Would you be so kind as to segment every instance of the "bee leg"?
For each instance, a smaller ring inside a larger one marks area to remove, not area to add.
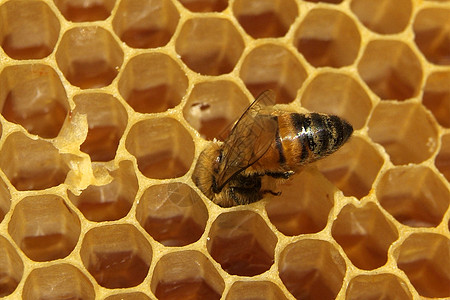
[[[269,172],[265,174],[273,178],[280,179],[287,179],[295,173],[294,171],[289,171],[285,172]]]
[[[271,194],[275,196],[279,196],[281,195],[281,191],[277,192],[275,192],[271,190],[261,190],[262,195],[263,194],[267,194],[267,193]]]

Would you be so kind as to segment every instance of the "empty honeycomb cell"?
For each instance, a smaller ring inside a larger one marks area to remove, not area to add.
[[[222,268],[230,274],[244,276],[254,276],[262,273],[268,270],[274,262],[274,250],[277,242],[277,238],[264,221],[258,214],[250,211],[232,211],[218,216],[214,221],[208,234],[207,248],[214,260],[221,264]]]
[[[275,225],[277,229],[285,235],[291,236],[318,232],[324,229],[327,223],[329,213],[333,205],[333,196],[335,189],[331,184],[316,171],[308,170],[304,170],[284,184],[279,186],[279,190],[283,193],[280,196],[272,198],[266,205],[266,210],[271,223]]]
[[[344,74],[336,72],[325,72],[315,76],[305,89],[302,95],[301,102],[302,106],[310,111],[337,115],[345,119],[350,122],[355,130],[362,128],[365,124],[372,107],[370,98],[358,82],[353,78]]]
[[[57,18],[47,4],[42,1],[16,0],[4,2],[0,7],[0,37],[0,45],[8,56],[15,59],[39,59],[47,56],[52,53],[59,36],[60,24]]]
[[[157,241],[166,246],[185,246],[198,240],[203,235],[208,218],[208,212],[204,204],[198,194],[187,185],[182,183],[168,183],[170,184],[154,185],[148,188],[143,194],[138,203],[136,210],[136,218],[145,230]]]
[[[228,7],[228,0],[177,0],[182,3],[184,7],[193,12],[220,12],[224,10]]]
[[[397,255],[397,264],[400,269],[404,271],[415,288],[421,296],[433,298],[446,298],[450,297],[450,273],[447,271],[450,270],[450,240],[443,235],[431,233],[413,233],[396,249]]]
[[[375,32],[382,34],[393,34],[401,32],[406,28],[410,20],[412,11],[412,5],[411,0],[405,0],[393,1],[385,0],[381,1],[373,0],[352,0],[350,7],[353,12],[366,27]]]
[[[442,136],[441,143],[441,147],[439,152],[435,160],[435,164],[439,171],[444,175],[448,182],[450,182],[450,134],[447,134]]]
[[[30,196],[23,199],[16,205],[11,220],[8,225],[8,232],[23,252],[31,259],[35,261],[48,261],[63,258],[70,254],[78,241],[81,228],[80,222],[75,213],[71,211],[61,197],[54,195],[41,195],[37,196]]]
[[[354,265],[360,269],[369,270],[378,268],[384,265],[388,261],[387,253],[390,245],[398,239],[398,233],[394,225],[389,222],[374,203],[369,203],[364,206],[359,207],[349,204],[342,209],[333,224],[332,231],[332,236],[341,246]]]
[[[423,106],[418,103],[394,103],[381,102],[375,107],[368,124],[368,136],[375,142],[381,144],[389,155],[391,162],[397,165],[401,165],[411,163],[420,163],[430,158],[436,150],[438,141],[438,132],[435,122],[429,113],[427,113]],[[398,117],[400,116],[409,116],[407,117]]]
[[[414,21],[413,29],[415,36],[415,43],[426,58],[426,59],[432,63],[440,65],[450,65],[450,9],[444,7],[440,8],[436,7],[437,8],[425,8],[418,12]]]
[[[199,251],[188,250],[186,251],[173,252],[163,256],[157,263],[154,270],[150,286],[151,290],[159,300],[194,299],[220,299],[224,289],[225,285],[224,281],[217,271],[212,263]]]
[[[183,115],[190,125],[199,132],[202,137],[208,140],[219,139],[223,139],[226,134],[226,130],[231,128],[231,124],[238,119],[248,106],[249,102],[247,98],[240,88],[231,81],[220,80],[216,81],[209,81],[196,84],[191,92],[183,110]]]
[[[11,205],[11,195],[6,184],[5,183],[1,177],[0,179],[0,223],[3,221],[4,217],[9,210]]]
[[[358,64],[358,72],[361,77],[373,92],[382,99],[397,100],[403,100],[411,98],[417,95],[420,89],[423,74],[422,67],[418,58],[408,45],[401,41],[391,40],[371,40],[365,49],[361,59]]]
[[[40,190],[59,185],[64,182],[69,169],[66,162],[67,154],[60,154],[58,150],[49,142],[42,140],[34,140],[29,138],[20,132],[16,132],[9,135],[4,142],[0,152],[0,168],[8,178],[11,183],[16,189],[21,191],[34,190]]]
[[[87,27],[75,27],[65,32],[57,49],[55,58],[60,70],[69,82],[73,85],[83,89],[104,87],[110,84],[116,77],[123,61],[123,52],[110,32],[99,26],[91,26]]]
[[[73,99],[76,105],[72,113],[79,113],[87,116],[88,126],[88,131],[86,139],[81,146],[80,150],[90,155],[92,161],[109,161],[114,159],[119,142],[127,125],[128,119],[127,113],[125,109],[116,98],[108,94],[98,93],[77,94]]]
[[[135,48],[153,48],[165,46],[170,40],[174,33],[178,23],[180,16],[172,1],[166,0],[125,0],[120,2],[118,9],[112,22],[113,28],[118,37],[129,46]]]
[[[152,248],[141,232],[136,229],[133,225],[127,224],[115,224],[94,228],[88,231],[83,240],[80,251],[81,259],[88,272],[93,276],[99,285],[110,289],[117,288],[124,288],[133,287],[139,285],[147,275],[152,258]]]
[[[256,97],[265,90],[270,89],[276,92],[276,97],[277,103],[287,103],[291,102],[295,99],[298,90],[302,85],[306,78],[307,74],[305,69],[295,55],[283,46],[270,43],[255,48],[245,57],[241,67],[239,76],[244,82],[249,91]]]
[[[373,183],[381,168],[384,162],[383,158],[373,145],[368,142],[364,139],[354,135],[344,146],[335,153],[317,162],[316,165],[321,172],[347,196],[353,196],[360,199],[368,194],[372,188]]]
[[[434,227],[440,224],[445,213],[449,207],[450,201],[450,192],[437,174],[427,167],[421,166],[405,166],[403,167],[397,167],[386,171],[383,175],[376,189],[376,193],[379,203],[393,216],[401,223],[413,227]]]
[[[330,243],[326,241],[309,239],[305,239],[290,244],[281,252],[278,267],[279,275],[284,284],[291,294],[297,299],[322,299],[320,300],[334,299],[341,288],[346,270],[346,265],[344,260],[340,255],[337,249]]]
[[[174,118],[149,119],[135,123],[128,133],[125,144],[127,150],[136,157],[139,170],[146,176],[150,178],[161,179],[168,179],[183,176],[189,169],[194,158],[194,143],[192,137],[182,125]]]
[[[54,0],[57,7],[65,18],[70,21],[75,22],[85,22],[103,20],[107,19],[111,14],[111,10],[113,9],[115,4],[115,0]]]
[[[351,279],[351,280],[347,288],[345,299],[348,300],[385,299],[383,300],[409,300],[413,298],[404,281],[393,274],[385,273],[370,275],[359,275]]]
[[[285,35],[298,15],[298,8],[296,2],[293,0],[278,1],[264,0],[236,0],[233,4],[233,14],[246,32],[254,38],[281,37]]]
[[[314,9],[309,12],[300,25],[294,36],[294,44],[307,61],[315,67],[323,67],[327,66],[337,68],[350,65],[354,62],[359,51],[361,40],[359,32],[353,20],[345,14],[337,10],[327,9]]]
[[[51,67],[41,64],[25,64],[5,67],[0,74],[0,112],[6,120],[23,126],[29,133],[38,135],[44,138],[53,138],[57,136],[65,120],[69,107],[67,96],[64,88],[57,74]]]
[[[155,113],[165,111],[178,105],[185,94],[188,84],[188,79],[178,63],[169,56],[161,53],[146,53],[132,58],[128,63],[123,71],[118,85],[119,91],[127,103],[136,111],[142,113]]]
[[[206,75],[218,75],[228,73],[233,70],[243,51],[245,46],[244,42],[240,34],[231,22],[227,18],[211,17],[197,17],[188,20],[183,23],[175,44],[175,49],[187,66],[194,71]]]
[[[236,281],[231,287],[227,295],[226,300],[287,300],[286,296],[283,293],[277,285],[272,282],[268,281]]]
[[[450,71],[445,72],[436,72],[431,74],[428,78],[426,82],[423,95],[422,102],[433,114],[440,125],[450,129]]]
[[[26,300],[45,299],[82,299],[86,300],[95,299],[95,290],[93,285],[86,276],[76,267],[70,264],[65,263],[61,263],[45,267],[33,269],[26,279],[23,289],[22,295],[22,299]]]
[[[89,220],[99,222],[117,220],[126,216],[134,203],[136,194],[139,187],[132,163],[129,161],[123,161],[119,163],[119,168],[109,173],[113,180],[109,183],[104,185],[91,185],[82,191],[80,195],[75,195],[68,191],[68,197],[72,202],[83,214]]]
[[[14,292],[22,278],[24,266],[22,261],[20,257],[17,253],[15,249],[10,243],[9,241],[2,236],[0,236],[0,297],[7,296]]]
[[[119,293],[105,298],[105,300],[152,300],[146,294],[139,292],[135,292],[133,293]]]

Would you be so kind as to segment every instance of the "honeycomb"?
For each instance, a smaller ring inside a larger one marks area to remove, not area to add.
[[[0,296],[10,299],[392,299],[450,298],[450,0],[329,0],[323,1],[275,0],[0,0]],[[280,187],[283,193],[246,206],[220,208],[204,196],[190,179],[199,153],[238,118],[254,97],[267,88],[277,93],[277,108],[301,112],[312,111],[336,114],[350,121],[356,132],[341,151],[308,166]]]

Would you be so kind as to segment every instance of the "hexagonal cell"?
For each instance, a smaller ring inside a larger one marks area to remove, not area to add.
[[[215,17],[197,17],[188,20],[183,24],[175,44],[175,49],[185,64],[194,71],[206,75],[218,75],[231,72],[239,59],[245,46],[243,39],[232,23],[227,19]]]
[[[345,196],[353,196],[359,199],[365,196],[370,192],[373,183],[384,162],[383,158],[373,145],[358,136],[354,136],[340,149],[331,155],[315,163],[318,168],[327,178],[343,192]]]
[[[253,48],[251,52],[245,57],[241,67],[239,75],[252,95],[256,97],[265,90],[270,89],[274,90],[276,94],[277,103],[287,103],[291,102],[295,99],[298,90],[302,85],[307,76],[306,70],[295,56],[284,46],[272,44],[264,44],[258,47]]]
[[[344,207],[340,212],[333,224],[332,229],[332,236],[341,246],[346,253],[348,257],[356,267],[366,270],[370,270],[378,268],[384,265],[387,261],[387,253],[390,245],[398,239],[398,232],[394,225],[390,222],[385,217],[374,203],[368,203],[364,206],[358,208],[351,204]]]
[[[350,65],[354,62],[359,51],[361,40],[359,32],[353,20],[340,11],[328,9],[312,9],[307,15],[300,25],[294,36],[294,44],[299,52],[305,57],[307,61],[315,67],[323,67],[327,66],[337,68]]]
[[[77,196],[68,191],[68,197],[72,202],[83,214],[88,220],[97,222],[117,220],[126,216],[134,203],[135,197],[139,187],[133,165],[130,161],[122,161],[117,169],[108,173],[112,178],[111,182],[107,184],[99,186],[91,185],[85,189]]]
[[[157,119],[152,119],[141,121],[133,125],[128,134],[125,144],[126,148],[131,154],[137,158],[138,167],[142,174],[150,178],[161,179],[168,179],[183,176],[189,169],[193,161],[195,152],[193,139],[183,126],[177,120],[170,118],[161,118]]]
[[[228,300],[287,300],[286,297],[278,286],[272,282],[268,281],[237,281],[231,286],[229,291],[225,299]]]
[[[127,103],[136,111],[142,113],[155,113],[165,111],[178,105],[185,94],[188,86],[188,79],[178,63],[169,56],[161,53],[148,53],[133,57],[126,66],[122,74],[118,84],[119,91]]]
[[[285,35],[298,15],[298,8],[296,3],[292,0],[281,1],[261,0],[256,1],[252,0],[236,0],[233,4],[233,13],[240,24],[247,33],[254,38],[281,37]]]
[[[279,231],[286,235],[291,236],[318,232],[324,229],[327,223],[329,213],[334,203],[333,199],[334,187],[316,171],[307,169],[301,172],[279,187],[282,193],[279,197],[274,197],[266,204],[266,210],[271,223],[275,225]]]
[[[302,107],[314,112],[318,112],[337,115],[349,121],[355,130],[362,128],[365,124],[372,107],[371,99],[357,81],[351,77],[342,73],[330,72],[325,72],[315,76],[305,89],[302,95],[301,101]]]
[[[52,53],[59,36],[60,24],[57,18],[47,4],[41,1],[17,0],[4,2],[0,7],[0,28],[3,28],[0,32],[0,45],[8,56],[15,59],[39,59],[47,56]]]
[[[149,187],[143,194],[138,203],[136,210],[136,218],[145,230],[157,241],[166,246],[185,246],[198,240],[202,235],[205,229],[208,218],[208,212],[204,204],[198,194],[187,185],[182,183],[168,183],[170,184],[154,185]]]
[[[17,253],[15,249],[10,243],[9,241],[2,236],[0,236],[0,270],[2,270],[0,274],[0,297],[4,297],[9,295],[14,292],[22,278],[24,266],[22,261],[20,257]]]
[[[113,28],[118,37],[129,46],[135,48],[153,48],[165,46],[170,40],[174,33],[178,23],[180,16],[172,1],[164,0],[127,0],[121,1],[112,22]]]
[[[5,183],[1,177],[0,180],[0,222],[2,222],[4,218],[4,217],[9,210],[11,205],[11,195],[6,184]]]
[[[184,7],[193,12],[220,12],[226,9],[228,5],[228,0],[177,0],[182,3]]]
[[[145,294],[140,292],[128,293],[117,293],[116,291],[116,294],[105,298],[104,300],[152,300]]]
[[[330,300],[334,299],[341,288],[346,270],[346,265],[344,260],[340,255],[336,248],[330,242],[319,240],[305,239],[288,245],[280,254],[280,261],[278,265],[279,275],[284,284],[291,294],[298,299],[317,299]]]
[[[124,224],[111,225],[93,228],[87,232],[83,240],[80,251],[81,258],[84,265],[90,274],[94,277],[98,284],[109,289],[134,287],[140,284],[147,275],[152,258],[152,248],[141,232],[136,229],[133,225]]]
[[[419,11],[416,16],[413,27],[415,39],[415,42],[420,50],[428,60],[432,63],[440,65],[450,65],[450,28],[449,24],[450,14],[450,9],[442,7],[441,8],[435,7],[437,8],[425,8]]]
[[[43,299],[96,299],[94,287],[87,277],[77,268],[69,264],[63,263],[65,264],[58,264],[47,267],[38,268],[31,271],[24,284],[22,295],[22,299],[26,300]]]
[[[445,298],[450,297],[450,273],[447,271],[450,270],[450,240],[443,235],[431,233],[413,233],[397,249],[397,266],[404,271],[415,288],[421,296],[432,298]]]
[[[358,275],[351,279],[346,291],[346,300],[362,300],[373,299],[396,300],[408,300],[413,298],[406,284],[403,280],[392,274],[386,273],[381,274],[367,275]]]
[[[391,103],[381,102],[375,107],[368,124],[368,136],[375,142],[381,144],[389,155],[391,162],[397,165],[412,163],[420,163],[430,158],[436,150],[438,142],[438,133],[436,123],[420,103],[399,103],[395,104]]]
[[[403,31],[409,23],[412,12],[412,5],[411,0],[403,0],[395,1],[385,0],[381,1],[377,0],[352,0],[350,7],[353,12],[364,26],[375,32],[382,34],[395,34]]]
[[[411,98],[416,96],[420,90],[422,77],[423,76],[422,67],[419,60],[409,46],[401,41],[391,40],[374,40],[369,42],[358,65],[358,70],[359,74],[372,91],[382,99],[403,100]]]
[[[441,141],[441,147],[439,152],[435,160],[435,164],[439,171],[444,175],[446,179],[450,182],[450,134],[446,134],[448,135],[443,135]]]
[[[436,72],[431,74],[430,74],[426,82],[423,95],[422,102],[432,113],[441,126],[448,128],[450,128],[450,84],[448,84],[450,81],[450,72]]]
[[[0,168],[8,178],[12,185],[18,190],[22,191],[46,189],[63,183],[69,170],[66,160],[67,154],[60,154],[58,150],[50,143],[42,140],[33,140],[25,136],[23,133],[15,132],[7,137],[0,151]]]
[[[59,68],[69,82],[73,85],[83,89],[104,87],[108,85],[114,80],[118,73],[123,61],[123,53],[120,47],[110,33],[101,27],[97,26],[91,26],[89,27],[75,27],[65,32],[57,49],[55,58]]]
[[[57,136],[65,120],[69,107],[67,96],[64,88],[57,74],[51,67],[41,64],[30,64],[28,65],[15,65],[4,68],[0,75],[0,113],[9,121],[23,126],[29,133],[38,135],[44,138],[53,138]]]
[[[24,253],[31,259],[35,261],[48,261],[63,258],[71,253],[78,241],[81,228],[80,222],[75,213],[70,210],[62,198],[56,195],[40,195],[26,197],[19,202],[16,206],[8,226],[8,231],[11,236]]]
[[[188,250],[170,253],[163,256],[157,263],[154,270],[150,286],[151,290],[159,300],[182,299],[220,299],[224,289],[225,283],[211,262],[199,251]]]
[[[76,105],[73,113],[86,114],[88,123],[88,131],[86,139],[81,146],[80,150],[90,155],[92,161],[109,161],[114,159],[122,135],[127,125],[128,119],[127,113],[125,109],[116,98],[108,94],[98,93],[77,94],[73,99]]]
[[[436,227],[441,223],[442,219],[450,204],[450,192],[445,185],[433,170],[427,167],[421,166],[405,166],[390,169],[383,175],[376,189],[376,193],[379,203],[393,216],[401,223],[413,227]]]
[[[214,260],[221,264],[222,268],[230,274],[244,276],[254,276],[269,270],[274,262],[274,252],[277,241],[275,234],[270,229],[262,218],[256,213],[249,211],[231,211],[233,212],[223,213],[216,218],[208,234],[207,248]]]
[[[183,109],[183,115],[190,125],[199,132],[202,137],[208,140],[218,139],[222,140],[226,134],[226,130],[239,118],[248,106],[249,102],[247,98],[240,88],[232,81],[219,80],[215,81],[202,82],[195,85]]]
[[[88,22],[92,21],[105,20],[110,16],[115,4],[115,0],[54,0],[55,4],[62,14],[68,21],[77,22]]]

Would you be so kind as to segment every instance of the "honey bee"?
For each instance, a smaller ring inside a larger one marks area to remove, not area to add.
[[[275,102],[275,95],[273,91],[267,90],[257,97],[238,120],[223,143],[216,141],[212,142],[199,156],[192,178],[197,187],[212,201],[222,207],[248,204],[261,200],[265,194],[269,193],[275,195],[281,194],[262,187],[262,178],[277,179],[287,179],[299,170],[301,166],[324,157],[336,151],[348,140],[353,131],[353,127],[345,120],[337,116],[315,113],[302,114],[272,109]]]

